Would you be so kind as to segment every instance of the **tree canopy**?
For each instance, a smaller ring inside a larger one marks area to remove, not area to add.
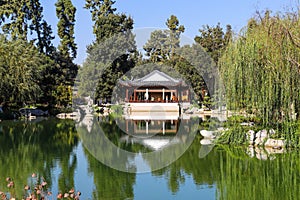
[[[5,35],[1,35],[1,48],[3,48],[3,52],[0,56],[1,62],[0,74],[5,81],[1,83],[1,94],[0,103],[5,102],[17,103],[20,107],[24,103],[46,103],[53,106],[67,94],[57,94],[58,87],[64,87],[63,91],[69,91],[67,103],[63,103],[64,106],[68,105],[72,96],[71,90],[64,90],[72,85],[77,74],[78,66],[73,63],[73,60],[76,56],[76,45],[74,41],[75,9],[70,0],[60,0],[56,3],[57,13],[59,18],[58,29],[58,34],[61,39],[58,49],[51,43],[54,38],[52,28],[43,17],[43,8],[38,0],[29,0],[9,1],[5,0],[0,2],[0,25]]]
[[[150,57],[150,61],[153,62],[159,62],[173,59],[174,58],[176,49],[180,47],[180,37],[181,33],[183,33],[185,29],[183,25],[179,25],[179,21],[177,17],[173,15],[172,15],[167,19],[166,26],[169,28],[166,30],[156,30],[151,33],[150,38],[147,42],[143,47],[146,52],[146,56]]]
[[[132,29],[133,27],[133,19],[122,13],[120,14],[116,14],[116,8],[113,8],[115,1],[109,0],[86,0],[86,3],[85,8],[89,10],[90,10],[92,17],[92,21],[94,21],[93,30],[94,35],[95,33],[96,39],[96,43],[100,43],[102,41],[115,35],[116,34],[125,32]]]
[[[63,56],[65,57],[76,58],[77,52],[76,53],[77,47],[75,43],[74,33],[74,29],[75,17],[76,9],[73,5],[71,0],[58,0],[55,5],[56,7],[56,14],[59,20],[58,24],[57,25],[58,31],[58,35],[61,39],[59,44],[58,49]]]
[[[94,22],[93,31],[96,37],[96,41],[87,47],[88,56],[79,74],[79,92],[82,94],[88,94],[97,99],[102,99],[111,98],[113,90],[119,78],[134,66],[134,61],[132,56],[135,51],[136,47],[134,36],[131,32],[133,25],[133,20],[124,14],[116,13],[116,9],[113,7],[114,1],[108,0],[103,0],[97,1],[91,0],[87,0],[85,8],[90,10]]]
[[[41,73],[44,69],[43,68],[45,65],[45,56],[42,55],[34,45],[25,41],[21,40],[9,40],[1,34],[0,37],[0,77],[1,81],[0,86],[0,102],[15,102],[21,105],[24,102],[34,102],[38,101],[42,94],[41,83]]]
[[[207,25],[202,27],[203,28],[199,29],[200,35],[194,38],[195,42],[202,46],[209,54],[213,59],[215,63],[218,63],[219,58],[223,55],[222,54],[226,48],[226,47],[232,39],[233,35],[231,25],[227,25],[226,28],[226,33],[224,33],[223,29],[220,24],[219,22],[215,27]]]

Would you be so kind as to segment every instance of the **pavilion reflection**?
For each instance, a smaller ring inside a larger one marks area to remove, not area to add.
[[[129,115],[124,115],[125,121],[125,129],[127,134],[136,136],[159,135],[175,135],[178,133],[179,129],[180,126],[185,125],[185,132],[189,132],[189,128],[188,123],[189,123],[189,119],[184,119],[180,117],[179,113],[175,112],[164,113],[160,112],[134,112]]]
[[[147,147],[152,150],[158,150],[164,148],[168,146],[173,145],[180,143],[184,143],[187,137],[191,130],[190,118],[185,117],[181,116],[176,112],[133,112],[129,115],[125,115],[123,119],[124,127],[126,135],[121,138],[121,141],[128,143],[136,144],[138,143],[143,145]]]

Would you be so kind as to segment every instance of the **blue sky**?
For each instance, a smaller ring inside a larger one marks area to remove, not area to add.
[[[205,1],[199,0],[137,0],[116,0],[115,6],[118,12],[121,12],[131,16],[134,20],[134,29],[149,28],[165,28],[165,22],[172,14],[177,16],[181,24],[185,26],[186,30],[184,34],[187,37],[193,38],[199,33],[198,30],[204,25],[216,25],[219,21],[224,28],[227,24],[231,24],[235,32],[238,32],[241,28],[247,24],[248,19],[254,16],[256,10],[262,11],[263,10],[269,9],[273,11],[273,13],[286,11],[292,8],[296,9],[299,4],[299,0],[214,0]],[[95,39],[92,30],[93,24],[91,20],[91,16],[88,10],[84,9],[85,0],[72,0],[73,4],[77,7],[76,20],[75,36],[78,47],[78,55],[75,62],[79,64],[83,63],[86,57],[86,46],[91,43]],[[44,8],[44,17],[52,26],[55,34],[56,32],[57,18],[55,12],[55,5],[56,0],[40,0]],[[59,39],[57,35],[54,44],[58,45]]]

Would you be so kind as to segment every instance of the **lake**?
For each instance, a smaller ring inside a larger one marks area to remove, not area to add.
[[[78,123],[71,120],[61,120],[53,118],[40,118],[30,121],[0,121],[0,190],[20,199],[25,196],[24,185],[28,184],[34,187],[35,182],[42,180],[47,182],[48,190],[53,193],[47,199],[55,199],[59,192],[65,193],[73,188],[81,193],[80,199],[231,199],[286,199],[290,200],[299,199],[300,195],[300,155],[298,150],[287,150],[283,152],[270,152],[262,148],[253,149],[241,146],[215,145],[200,145],[201,138],[194,127],[208,125],[204,122],[192,119],[186,120],[134,120],[119,118],[115,120],[109,117],[103,118],[91,117]],[[5,177],[11,177],[14,182],[14,188],[8,188]]]

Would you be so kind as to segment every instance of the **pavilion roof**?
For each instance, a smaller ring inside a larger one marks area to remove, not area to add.
[[[121,81],[120,82],[121,85],[131,87],[131,86],[136,87],[144,87],[148,86],[153,87],[158,86],[173,87],[181,85],[185,85],[184,81],[181,79],[176,79],[160,71],[156,70],[153,71],[140,79],[133,80]]]

